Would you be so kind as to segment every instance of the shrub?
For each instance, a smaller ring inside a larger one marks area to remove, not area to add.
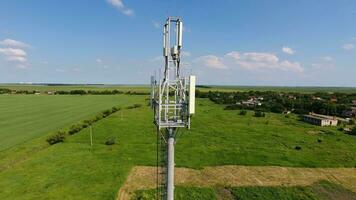
[[[88,93],[84,90],[71,90],[70,93],[72,95],[84,95]]]
[[[257,117],[265,117],[265,113],[261,111],[255,111],[255,112],[254,116]]]
[[[111,108],[112,113],[119,111],[121,109],[118,107],[114,107],[116,106],[112,107],[112,110]]]
[[[300,150],[303,149],[299,146],[296,146],[295,148],[296,150]]]
[[[102,114],[103,118],[107,117],[108,116],[112,113],[111,110],[106,110],[102,111]]]
[[[135,105],[128,106],[127,109],[131,109],[138,108],[142,106],[141,104],[133,104]]]
[[[101,112],[99,115],[98,113],[95,117],[95,121],[97,121],[103,118],[103,116]]]
[[[116,142],[116,138],[114,137],[108,137],[105,142],[106,145],[114,145]]]
[[[320,139],[317,140],[319,144],[320,143],[323,141]]]
[[[58,131],[57,133],[49,137],[46,141],[51,145],[62,142],[64,142],[65,138],[65,132],[63,131]]]
[[[82,126],[79,124],[74,124],[76,125],[72,125],[69,130],[68,132],[71,136],[72,135],[78,132],[82,129]]]
[[[87,120],[84,120],[83,123],[83,128],[85,126],[86,127],[90,126],[93,122],[93,120],[91,119]]]
[[[239,115],[246,115],[247,113],[247,111],[245,110],[241,110],[239,113]]]
[[[356,135],[356,126],[354,126],[351,131],[350,134],[351,135]]]

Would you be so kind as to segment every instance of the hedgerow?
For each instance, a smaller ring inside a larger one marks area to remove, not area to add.
[[[79,132],[83,129],[86,128],[96,122],[111,115],[112,114],[121,110],[121,108],[117,106],[115,106],[110,109],[107,109],[99,113],[93,117],[89,119],[84,120],[81,122],[74,124],[71,125],[67,131],[59,131],[55,134],[49,137],[46,141],[51,145],[62,142],[64,142],[66,135],[73,135]],[[128,106],[127,109],[131,109],[138,108],[142,106],[141,104],[133,104],[135,105]],[[109,142],[109,137],[107,141],[109,143],[113,142],[112,141],[111,139]],[[115,139],[113,145],[116,142]],[[108,144],[108,145],[112,145],[113,144]]]

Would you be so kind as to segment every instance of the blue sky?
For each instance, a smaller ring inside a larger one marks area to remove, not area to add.
[[[199,84],[252,85],[310,86],[356,86],[356,1],[352,0],[246,0],[242,1],[234,0],[208,1],[188,0],[145,1],[139,0],[58,0],[44,1],[36,0],[1,0],[0,5],[0,83],[15,82],[87,83],[137,84],[148,83],[150,74],[162,67],[161,53],[162,49],[162,26],[167,16],[182,16],[185,27],[183,45],[184,55],[183,59],[185,71],[197,74]]]

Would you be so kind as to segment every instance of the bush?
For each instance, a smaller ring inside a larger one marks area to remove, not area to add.
[[[265,117],[265,113],[261,111],[255,111],[255,112],[254,116],[257,117]]]
[[[108,116],[112,113],[111,110],[106,110],[102,112],[103,119],[104,118]]]
[[[72,95],[84,95],[88,93],[84,90],[71,90],[70,93]]]
[[[89,120],[84,120],[82,124],[83,124],[83,127],[87,127],[91,125],[92,123],[93,125],[93,120],[91,119],[87,119]]]
[[[131,109],[138,108],[142,106],[141,104],[133,104],[135,105],[128,106],[127,109]]]
[[[105,144],[108,145],[114,145],[116,142],[116,138],[114,137],[108,137],[106,140]]]
[[[317,140],[319,144],[320,143],[323,141],[320,139]]]
[[[96,115],[94,120],[95,122],[101,120],[103,117],[102,113]]]
[[[245,110],[241,110],[239,113],[239,115],[246,115],[247,113],[247,111]]]
[[[79,124],[74,124],[76,125],[72,125],[69,130],[68,132],[71,136],[72,135],[78,132],[82,129],[82,126]]]
[[[49,137],[46,141],[51,145],[58,143],[64,142],[65,138],[65,132],[63,131],[58,131],[57,133]]]
[[[112,113],[119,111],[121,109],[118,107],[114,107],[116,106],[112,107],[112,110],[111,108]]]
[[[356,126],[354,126],[351,131],[350,134],[351,135],[356,135]]]
[[[300,150],[303,149],[299,146],[296,146],[295,148],[296,150]]]

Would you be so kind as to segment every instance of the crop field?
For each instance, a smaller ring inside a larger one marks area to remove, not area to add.
[[[135,97],[126,95],[116,96],[96,96],[73,96],[75,95],[67,96],[31,95],[0,95],[0,125],[1,129],[0,134],[0,151],[26,141],[42,135],[47,134],[53,131],[69,125],[74,122],[84,119],[102,110],[118,105],[122,105],[124,106],[135,100]]]
[[[97,200],[116,199],[119,189],[123,185],[131,170],[135,166],[156,166],[156,139],[155,130],[152,120],[152,112],[145,101],[146,96],[124,95],[90,96],[52,96],[38,95],[16,96],[2,95],[0,101],[2,105],[8,104],[15,105],[15,99],[28,98],[27,109],[37,109],[37,120],[47,120],[43,124],[52,128],[31,134],[28,139],[38,137],[27,142],[20,137],[13,135],[5,137],[19,146],[23,147],[40,145],[44,148],[33,150],[29,153],[19,154],[17,150],[8,149],[3,152],[4,157],[0,157],[0,165],[11,166],[0,170],[0,199],[18,200],[23,199],[90,199]],[[176,166],[197,169],[201,169],[207,166],[235,165],[254,166],[321,167],[347,167],[352,168],[356,166],[356,137],[345,134],[336,128],[312,126],[298,120],[298,116],[267,113],[265,118],[257,118],[249,111],[246,116],[240,116],[238,110],[231,111],[223,110],[224,106],[215,104],[207,99],[197,99],[197,113],[192,120],[193,125],[191,130],[183,131],[177,142],[176,151]],[[64,142],[52,146],[46,145],[46,133],[56,129],[64,128],[74,121],[82,119],[103,109],[112,107],[114,105],[122,105],[123,109],[92,125],[94,146],[90,146],[89,128],[67,137]],[[211,199],[210,196],[215,194],[216,188],[203,188],[203,193],[199,188],[181,187],[176,192],[180,199],[187,199],[191,194],[197,199]],[[237,188],[228,190],[233,194],[237,193],[246,199],[246,190],[261,191],[274,194],[274,188],[265,189],[253,188]],[[60,111],[71,106],[76,109],[79,117],[68,119],[73,113],[65,114]],[[27,130],[41,127],[41,124],[32,123],[23,129],[19,129],[16,135],[20,135]],[[301,189],[281,190],[276,192],[296,195]],[[60,113],[56,119],[46,119],[47,113],[52,112]],[[115,138],[117,142],[113,145],[104,145],[108,138]],[[145,106],[129,109],[124,106],[139,103]],[[16,125],[17,115],[9,115],[4,120],[13,120]],[[14,163],[7,158],[16,155],[18,162]],[[9,112],[18,110],[16,105],[11,108],[6,107]],[[56,99],[55,107],[47,106]],[[354,198],[354,193],[344,193]],[[7,131],[12,130],[6,125]],[[2,125],[1,131],[5,130]],[[319,194],[313,192],[314,196]],[[88,108],[92,106],[97,108]]]

